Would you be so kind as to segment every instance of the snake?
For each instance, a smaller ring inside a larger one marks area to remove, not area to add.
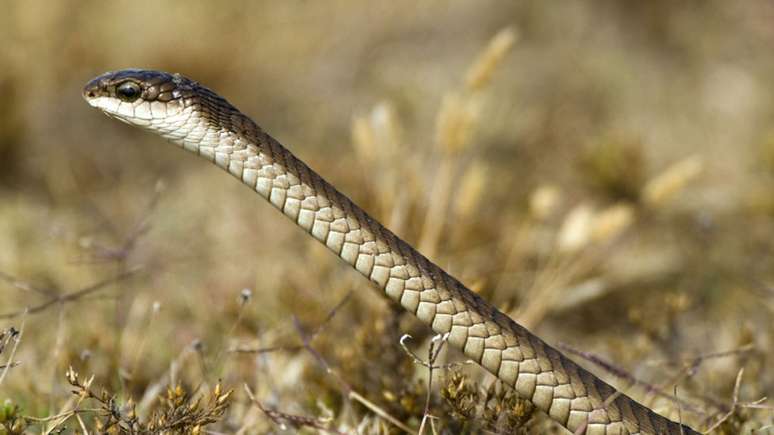
[[[560,425],[572,432],[590,435],[690,435],[700,433],[687,426],[663,417],[602,380],[498,310],[381,224],[221,96],[196,81],[177,73],[138,69],[125,69],[99,75],[84,86],[83,95],[88,104],[113,118],[156,134],[220,167],[266,199],[307,233],[368,279],[372,284],[439,334],[444,334],[450,344],[488,371]]]

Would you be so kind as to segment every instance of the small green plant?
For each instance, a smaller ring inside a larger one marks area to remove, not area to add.
[[[0,407],[0,435],[8,435],[23,434],[27,426],[27,424],[23,416],[21,415],[19,406],[9,399],[6,399]]]

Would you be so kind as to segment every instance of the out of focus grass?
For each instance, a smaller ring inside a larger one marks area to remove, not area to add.
[[[748,433],[772,425],[771,403],[743,405],[774,393],[771,365],[774,342],[774,107],[772,6],[767,2],[562,2],[391,2],[380,4],[342,0],[331,2],[5,2],[0,23],[0,312],[0,424],[0,432],[117,431],[120,426],[143,430],[261,433],[329,428],[343,432],[380,433],[419,429],[425,409],[428,373],[399,347],[401,334],[411,333],[410,348],[424,357],[430,338],[426,329],[372,291],[365,282],[230,177],[152,136],[111,121],[88,108],[79,97],[82,83],[104,70],[139,67],[179,71],[222,93],[357,202],[468,285],[546,339],[594,354],[665,393],[666,398],[583,360],[591,369],[658,411],[706,430],[727,415],[715,433]],[[549,433],[557,428],[475,368],[465,366],[435,372],[429,408],[436,431]],[[457,352],[442,353],[440,362],[461,361]]]

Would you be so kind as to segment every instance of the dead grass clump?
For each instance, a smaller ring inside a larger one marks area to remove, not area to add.
[[[458,371],[452,369],[445,377],[445,382],[440,391],[441,396],[451,409],[451,415],[457,421],[448,423],[449,428],[458,433],[473,433],[481,431],[489,431],[497,433],[528,434],[530,429],[529,421],[533,418],[534,408],[531,402],[518,398],[512,389],[505,387],[499,382],[491,382],[488,387],[482,387],[465,375]]]
[[[72,386],[75,399],[72,409],[64,412],[55,417],[48,418],[49,424],[45,432],[50,432],[63,428],[70,419],[76,420],[79,428],[88,433],[85,415],[91,414],[94,420],[93,428],[100,433],[113,434],[139,434],[143,433],[166,434],[184,433],[189,434],[201,434],[206,426],[220,420],[230,405],[232,390],[224,391],[220,383],[216,384],[208,394],[194,393],[179,384],[173,387],[169,387],[165,393],[159,395],[156,404],[151,408],[149,417],[144,419],[138,416],[134,400],[130,399],[122,403],[115,395],[104,389],[97,393],[92,387],[94,376],[85,380],[80,378],[79,374],[70,368],[66,375],[68,383]],[[88,404],[97,406],[92,408],[87,408]]]

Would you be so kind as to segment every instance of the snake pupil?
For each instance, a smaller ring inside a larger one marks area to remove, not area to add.
[[[122,84],[116,89],[116,93],[119,98],[124,101],[131,102],[135,100],[140,96],[141,92],[140,86],[133,82],[127,82]]]

